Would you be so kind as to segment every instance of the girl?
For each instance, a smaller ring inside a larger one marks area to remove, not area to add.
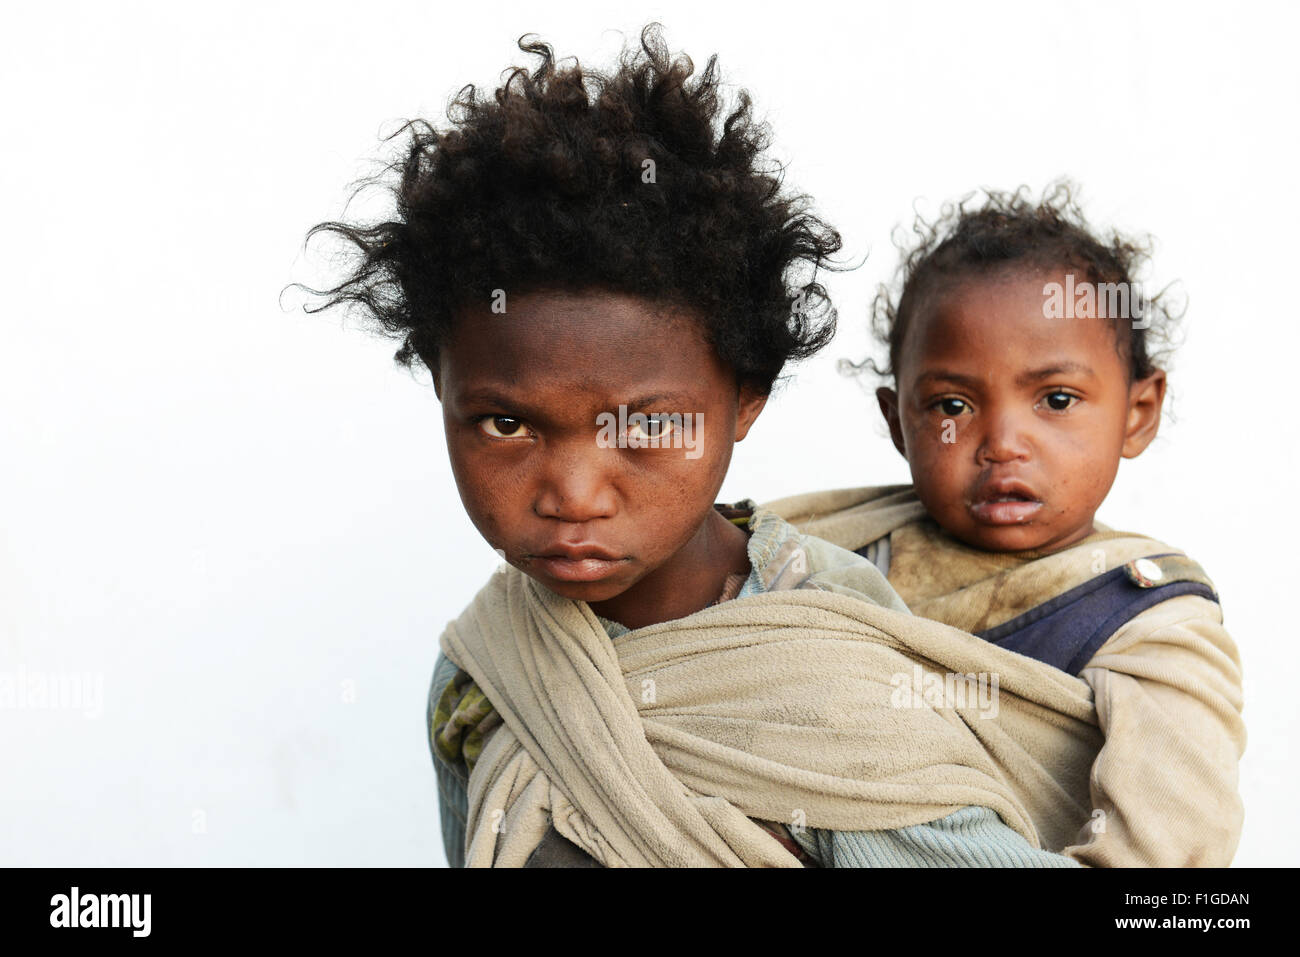
[[[1071,866],[1069,859],[1043,852],[1022,800],[959,714],[892,707],[890,677],[965,635],[909,615],[878,571],[860,556],[809,537],[749,501],[733,508],[714,504],[735,443],[746,437],[786,361],[811,354],[831,337],[834,322],[819,285],[791,281],[796,271],[824,266],[840,239],[758,164],[768,133],[751,119],[747,97],[725,112],[713,62],[693,81],[690,60],[669,58],[654,28],[646,28],[640,50],[607,74],[557,65],[547,45],[520,41],[541,62],[532,73],[516,68],[490,98],[463,89],[443,131],[417,122],[396,189],[398,218],[372,227],[321,224],[356,245],[360,261],[326,301],[360,303],[384,329],[404,339],[398,359],[422,361],[432,371],[460,500],[477,528],[507,562],[442,636],[426,711],[448,861],[469,866],[995,864]],[[1065,695],[1066,722],[1082,721],[1086,703]]]

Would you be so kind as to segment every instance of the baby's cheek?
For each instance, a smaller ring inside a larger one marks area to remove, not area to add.
[[[1055,469],[1054,482],[1080,506],[1097,505],[1105,495],[1113,478],[1114,472],[1107,474],[1105,465],[1110,457],[1110,449],[1099,449],[1094,445],[1082,444],[1071,449]]]
[[[946,425],[942,423],[922,431],[916,437],[910,449],[914,471],[922,473],[916,479],[941,490],[956,485],[960,490],[964,485],[960,471],[965,441],[960,429],[950,419]]]
[[[1054,514],[1054,524],[1069,525],[1080,525],[1091,520],[1105,495],[1104,483],[1100,481],[1094,469],[1082,463],[1078,468],[1052,476],[1053,491],[1050,500]]]

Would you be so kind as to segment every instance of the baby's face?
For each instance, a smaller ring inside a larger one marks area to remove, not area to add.
[[[761,398],[747,397],[689,315],[661,312],[637,297],[591,291],[583,293],[536,293],[509,296],[504,315],[483,308],[462,311],[439,356],[437,379],[451,464],[464,507],[478,530],[512,564],[558,594],[595,604],[599,613],[626,622],[640,585],[650,581],[649,595],[675,592],[674,579],[694,575],[689,561],[708,555],[723,519],[712,509],[736,440],[742,438],[763,404]],[[635,413],[677,415],[677,420],[639,422]]]
[[[935,293],[912,318],[897,361],[897,393],[883,388],[878,394],[896,444],[908,460],[917,493],[931,516],[949,533],[972,546],[989,551],[1057,550],[1091,534],[1095,514],[1115,479],[1120,458],[1138,455],[1155,436],[1164,389],[1164,373],[1130,384],[1126,357],[1119,352],[1116,320],[1098,318],[1046,318],[1044,285],[1064,281],[1064,271],[1010,273],[964,280]]]

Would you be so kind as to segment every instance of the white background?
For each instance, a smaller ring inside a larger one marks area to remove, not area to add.
[[[554,13],[530,4],[354,3],[25,5],[8,9],[0,56],[3,293],[0,350],[0,670],[102,674],[103,713],[0,709],[0,863],[27,865],[422,865],[444,862],[423,710],[439,633],[497,564],[459,508],[432,389],[391,364],[395,344],[368,337],[336,314],[305,316],[282,287],[331,275],[302,239],[312,223],[341,216],[349,184],[384,154],[379,138],[407,116],[439,119],[448,97],[465,82],[494,85],[523,32],[537,31],[563,54],[602,65],[651,18],[701,67],[711,52],[772,123],[793,186],[811,193],[866,267],[828,280],[842,312],[840,337],[775,398],[738,452],[721,497],[766,499],[810,489],[907,480],[868,394],[834,372],[837,357],[864,355],[866,306],[896,262],[888,237],[919,197],[928,209],[978,187],[1040,186],[1061,173],[1077,178],[1093,220],[1156,235],[1155,281],[1182,280],[1190,305],[1172,379],[1177,419],[1139,461],[1126,462],[1099,519],[1186,548],[1215,578],[1244,661],[1249,742],[1240,773],[1247,814],[1237,865],[1295,865],[1296,630],[1294,623],[1296,277],[1297,13],[1287,4],[708,4],[573,3]]]

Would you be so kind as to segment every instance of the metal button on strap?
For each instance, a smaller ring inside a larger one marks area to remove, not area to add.
[[[1147,558],[1143,558],[1134,561],[1134,569],[1144,578],[1152,582],[1158,582],[1164,577],[1164,573],[1157,563]]]

